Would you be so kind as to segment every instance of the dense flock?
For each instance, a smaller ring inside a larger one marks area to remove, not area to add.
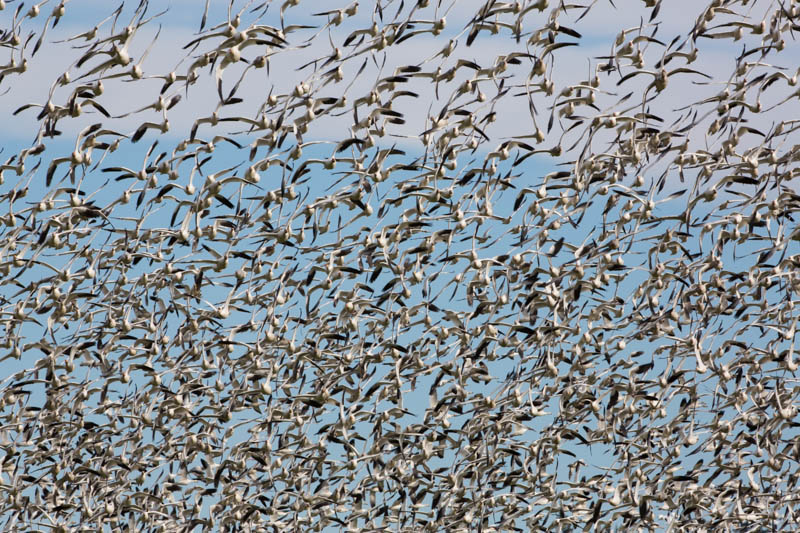
[[[104,2],[0,0],[0,254],[0,528],[6,531],[782,531],[797,530],[800,445],[797,331],[800,285],[799,48],[800,3],[791,0],[686,2],[382,0],[350,2]]]

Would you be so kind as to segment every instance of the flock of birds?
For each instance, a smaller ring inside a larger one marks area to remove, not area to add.
[[[157,53],[178,55],[172,72],[152,71],[148,53],[173,36],[166,23],[175,14],[145,0],[79,12],[72,23],[97,24],[73,35],[63,28],[81,2],[0,0],[0,93],[8,103],[35,63],[72,53],[76,61],[51,75],[48,99],[2,110],[6,120],[29,120],[25,148],[5,155],[0,171],[0,374],[0,528],[31,531],[510,531],[549,530],[788,531],[800,524],[797,326],[800,285],[797,49],[800,3],[716,0],[670,18],[666,2],[547,1],[360,0],[317,13],[319,2],[230,2],[225,20],[214,24],[215,7],[207,0],[198,33]],[[620,10],[637,10],[638,26],[606,32]],[[576,51],[598,43],[610,52],[580,56],[590,67],[574,80]],[[153,102],[133,112],[123,93],[132,87]],[[186,127],[170,124],[169,116],[192,116]],[[309,61],[280,63],[290,53]]]

